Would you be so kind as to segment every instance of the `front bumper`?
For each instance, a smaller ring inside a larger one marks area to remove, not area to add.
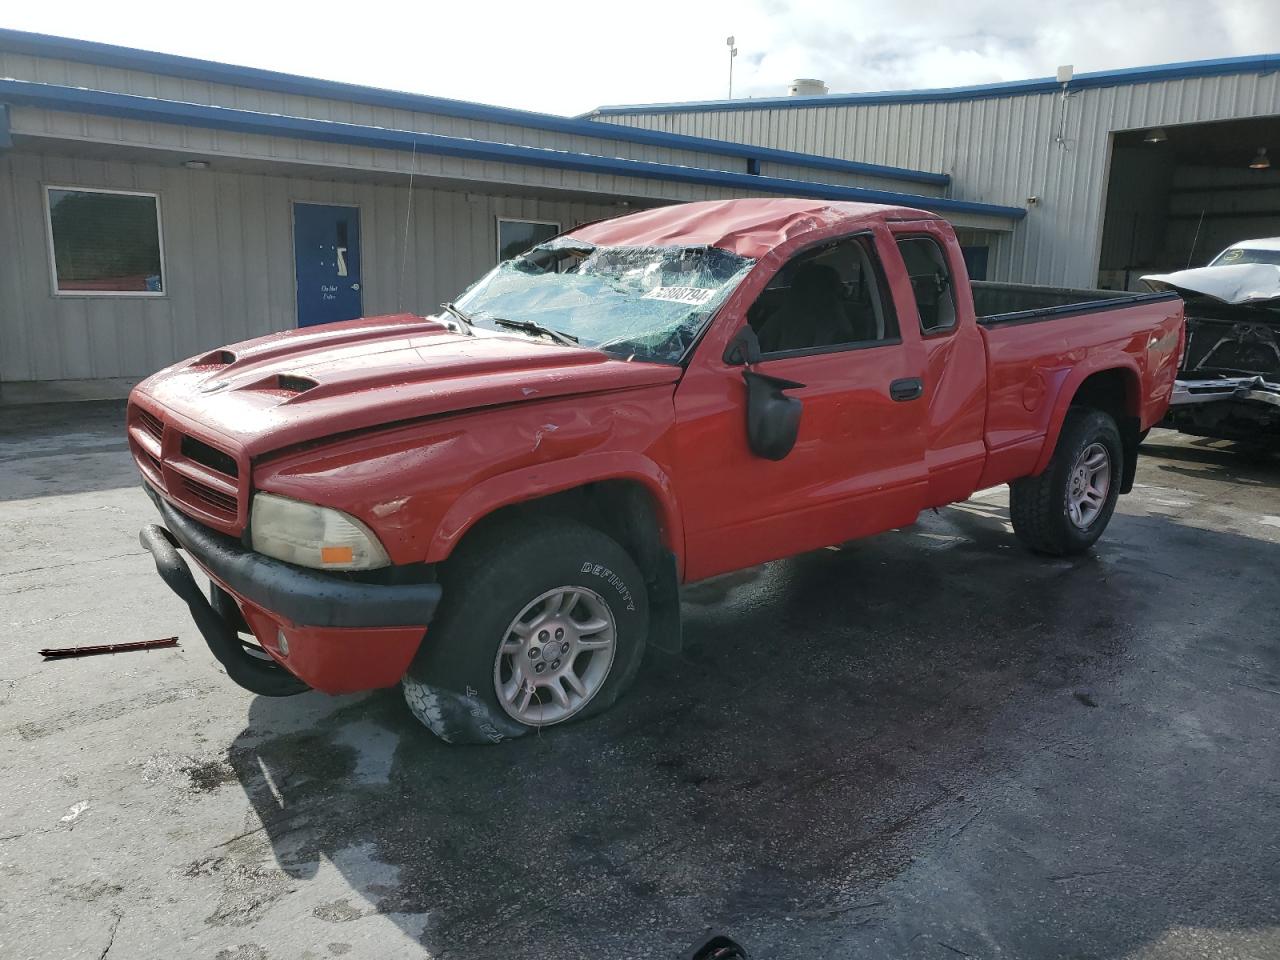
[[[1171,406],[1207,403],[1219,400],[1235,400],[1268,404],[1280,407],[1280,383],[1269,382],[1261,376],[1240,377],[1198,380],[1176,380],[1170,403]]]
[[[268,558],[180,513],[149,486],[144,485],[164,519],[164,527],[152,523],[141,530],[140,541],[152,554],[161,578],[185,601],[207,645],[235,682],[266,697],[289,695],[313,687],[329,693],[346,693],[394,685],[403,675],[420,644],[440,599],[441,587],[436,583],[388,584],[358,582]],[[217,586],[236,602],[243,620],[271,661],[246,648],[226,610],[206,599],[177,550],[184,548]]]
[[[1162,424],[1187,434],[1244,443],[1271,445],[1280,444],[1280,383],[1271,382],[1260,376],[1200,380],[1176,380],[1169,410]]]

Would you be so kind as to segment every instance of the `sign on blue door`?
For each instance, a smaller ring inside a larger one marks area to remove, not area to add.
[[[294,203],[294,241],[298,326],[305,326],[355,318],[362,315],[359,209],[354,207],[305,203]]]

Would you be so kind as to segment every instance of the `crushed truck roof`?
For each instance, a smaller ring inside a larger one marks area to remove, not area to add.
[[[879,204],[782,198],[749,198],[730,200],[697,202],[656,208],[584,226],[569,232],[566,236],[601,246],[711,246],[755,260],[787,241],[808,232],[826,231],[844,221],[852,227],[879,219],[936,220],[936,215],[920,209]]]

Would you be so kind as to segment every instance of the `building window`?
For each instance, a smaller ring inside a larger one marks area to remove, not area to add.
[[[498,218],[498,261],[502,262],[518,256],[540,243],[547,241],[561,232],[559,223],[527,220],[513,220]]]
[[[161,296],[165,293],[158,195],[145,193],[50,186],[46,190],[47,213],[54,292],[60,295],[89,296]]]

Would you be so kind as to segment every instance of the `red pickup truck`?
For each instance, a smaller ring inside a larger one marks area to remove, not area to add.
[[[921,510],[963,500],[979,489],[1009,483],[1013,530],[1032,551],[1060,555],[1087,550],[1107,526],[1119,494],[1130,490],[1141,436],[1166,413],[1183,345],[1180,298],[968,282],[958,241],[947,222],[918,209],[810,200],[748,199],[663,207],[577,228],[497,267],[435,317],[389,315],[285,332],[210,352],[160,371],[133,390],[126,419],[130,448],[164,523],[140,531],[161,575],[186,603],[213,653],[235,681],[262,695],[355,691],[401,684],[414,715],[449,742],[494,742],[606,709],[633,680],[647,645],[678,645],[680,584],[910,524]],[[207,600],[177,550],[181,547],[211,578]]]

